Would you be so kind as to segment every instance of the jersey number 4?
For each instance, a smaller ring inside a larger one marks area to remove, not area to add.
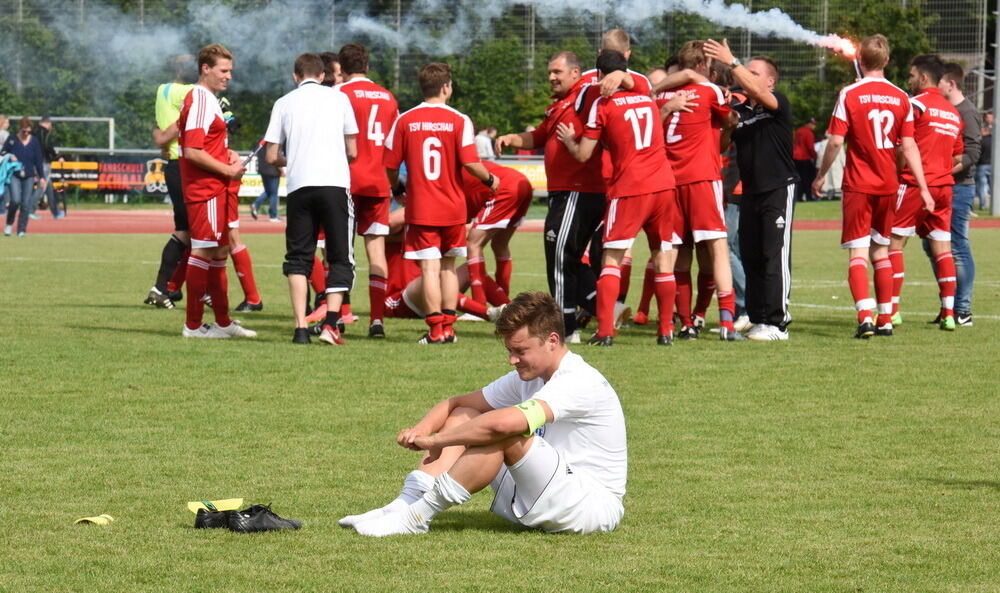
[[[377,119],[378,110],[379,106],[377,104],[372,106],[368,120],[367,133],[368,139],[374,142],[375,146],[382,146],[385,136],[383,132],[382,124]]]
[[[649,147],[652,139],[653,123],[653,110],[649,107],[627,109],[623,117],[631,124],[633,130],[635,142],[635,149],[640,150]],[[644,122],[642,124],[640,130],[640,122]]]
[[[877,149],[894,149],[895,147],[890,135],[894,122],[894,115],[891,111],[874,109],[868,112],[868,119],[872,121],[875,144]]]

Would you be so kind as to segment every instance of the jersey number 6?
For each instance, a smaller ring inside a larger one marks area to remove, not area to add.
[[[432,136],[425,139],[422,146],[423,160],[423,171],[426,179],[430,181],[436,180],[440,177],[441,171],[441,163],[442,157],[440,149],[443,145],[437,137]]]

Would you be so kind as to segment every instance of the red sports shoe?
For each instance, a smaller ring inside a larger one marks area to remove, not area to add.
[[[638,325],[647,325],[649,322],[648,314],[639,310],[632,318],[632,323]]]
[[[345,343],[339,331],[335,328],[325,324],[319,337],[320,341],[333,345],[344,345]]]

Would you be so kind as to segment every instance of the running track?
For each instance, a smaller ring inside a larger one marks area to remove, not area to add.
[[[137,233],[168,234],[173,231],[172,212],[167,210],[71,210],[69,215],[59,220],[54,220],[49,212],[38,212],[42,219],[29,222],[28,233]],[[264,216],[256,222],[247,215],[242,215],[240,223],[242,233],[261,234],[269,233],[275,234],[284,233],[285,223],[269,223]],[[840,220],[804,220],[794,222],[793,230],[840,230]],[[973,219],[970,224],[974,228],[1000,228],[1000,217],[999,218]],[[528,220],[520,229],[526,232],[542,232],[542,220]]]

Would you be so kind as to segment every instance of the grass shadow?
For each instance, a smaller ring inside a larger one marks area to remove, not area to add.
[[[499,533],[517,533],[529,530],[527,527],[516,525],[488,511],[480,512],[444,513],[435,518],[431,528],[434,531],[449,531],[453,532],[470,531],[477,531]]]
[[[982,480],[965,480],[951,479],[929,478],[920,478],[923,482],[965,490],[984,489],[1000,490],[1000,481]]]

